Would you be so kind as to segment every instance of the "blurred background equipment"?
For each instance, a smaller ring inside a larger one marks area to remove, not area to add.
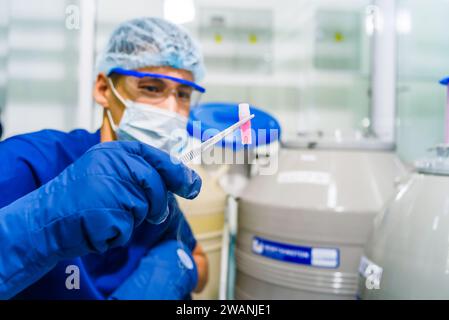
[[[449,236],[448,198],[449,190],[449,137],[445,135],[444,143],[431,149],[433,155],[415,163],[416,171],[410,178],[402,182],[403,185],[395,198],[376,219],[376,223],[372,234],[366,246],[360,266],[359,291],[361,299],[447,299],[449,290],[448,240]],[[449,89],[449,77],[440,82]],[[446,118],[445,125],[447,131],[449,124]],[[449,102],[446,108],[446,116],[449,111]]]
[[[284,148],[280,151],[278,172],[274,175],[261,175],[252,177],[239,199],[239,211],[237,245],[236,251],[237,275],[235,298],[240,299],[354,299],[357,291],[357,274],[360,258],[372,226],[373,219],[395,192],[394,180],[407,174],[405,169],[392,153],[383,151],[368,151],[352,150],[342,151],[295,149]]]

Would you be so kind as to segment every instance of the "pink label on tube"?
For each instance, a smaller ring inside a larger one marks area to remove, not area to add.
[[[251,144],[252,142],[251,127],[251,123],[252,122],[248,121],[240,127],[241,135],[241,143],[245,145],[246,144]],[[241,103],[238,108],[239,112],[239,120],[240,120],[249,116],[250,116],[250,111],[249,104],[245,103]]]

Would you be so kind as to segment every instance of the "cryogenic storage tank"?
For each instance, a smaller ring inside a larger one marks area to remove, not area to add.
[[[201,293],[193,295],[194,299],[218,299],[220,272],[222,243],[227,195],[217,183],[217,179],[210,175],[207,170],[198,165],[189,165],[198,173],[202,179],[202,189],[198,197],[193,200],[187,200],[181,197],[177,197],[178,202],[187,219],[198,242],[200,243],[208,258],[209,266],[209,279],[207,285]]]
[[[235,299],[352,299],[356,297],[358,279],[357,274],[360,258],[371,228],[374,216],[395,193],[395,182],[406,175],[407,171],[392,152],[380,151],[280,149],[277,174],[253,176],[239,200],[238,230],[236,254],[237,264],[237,275],[235,291]]]
[[[449,183],[449,76],[439,82],[447,88],[447,98],[445,128],[445,143],[434,148],[436,156],[415,162],[417,173],[413,174],[409,180],[405,182],[396,197],[376,219],[373,231],[360,263],[359,296],[364,299],[449,299]]]
[[[437,147],[438,156],[433,159],[417,162],[417,173],[413,174],[409,180],[405,181],[402,188],[390,205],[376,218],[373,232],[368,242],[360,265],[359,294],[362,299],[449,299],[449,160],[449,145]]]

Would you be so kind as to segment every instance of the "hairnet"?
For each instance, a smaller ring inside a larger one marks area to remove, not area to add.
[[[187,70],[193,73],[194,81],[199,81],[203,78],[205,71],[203,58],[199,47],[185,29],[179,26],[162,19],[153,17],[144,17],[127,21],[119,25],[112,33],[104,51],[98,56],[96,68],[98,73],[103,72],[107,75],[111,69],[117,67],[128,69],[136,69],[144,67],[161,66],[169,66],[174,68]]]

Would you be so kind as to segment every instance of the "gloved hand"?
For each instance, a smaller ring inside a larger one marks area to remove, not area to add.
[[[167,153],[138,142],[110,142],[97,145],[92,148],[55,178],[40,188],[21,198],[0,210],[0,298],[10,298],[37,280],[52,268],[59,260],[83,255],[89,253],[102,253],[112,247],[123,245],[129,240],[134,229],[146,219],[153,223],[161,223],[169,213],[167,205],[167,190],[186,198],[192,199],[200,192],[201,180],[198,175],[183,165],[173,163]]]
[[[111,299],[126,300],[142,299],[145,300],[175,300],[184,299],[189,296],[196,286],[198,279],[198,272],[190,250],[182,242],[174,240],[167,240],[152,248],[144,258],[140,262],[139,266],[110,297]]]
[[[124,247],[115,248],[102,255],[94,254],[87,255],[82,258],[83,264],[88,271],[95,286],[104,296],[108,297],[124,283],[138,267],[141,261],[148,253],[148,251],[155,247],[159,244],[168,240],[176,240],[181,242],[192,252],[196,245],[196,240],[188,222],[179,207],[174,195],[168,191],[167,198],[170,214],[164,222],[158,225],[147,223],[143,223],[133,231],[132,240]],[[126,299],[122,295],[121,299]]]

